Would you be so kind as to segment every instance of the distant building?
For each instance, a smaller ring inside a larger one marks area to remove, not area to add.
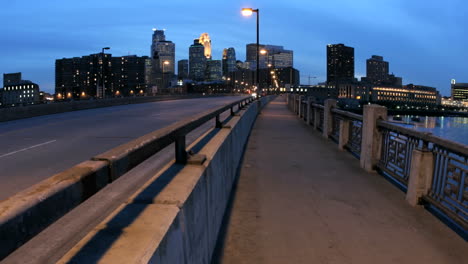
[[[55,89],[56,99],[60,100],[81,99],[123,96],[140,95],[144,94],[146,89],[146,66],[150,58],[133,56],[114,57],[110,54],[103,54],[99,53],[81,57],[57,59],[55,65]]]
[[[203,81],[205,77],[206,65],[205,49],[203,45],[199,43],[199,39],[195,39],[193,44],[189,47],[189,76],[192,80],[197,81]]]
[[[232,72],[236,70],[236,58],[235,49],[231,47],[223,50],[223,57],[222,62],[223,72],[223,76],[227,78],[229,72]]]
[[[152,43],[151,48],[151,58],[153,59],[152,66],[152,72],[154,77],[149,79],[155,80],[156,82],[149,85],[156,85],[161,88],[167,87],[169,83],[172,79],[175,73],[175,44],[171,41],[166,40],[165,30],[161,30],[153,29]],[[162,83],[164,79],[164,84]],[[162,76],[164,73],[164,77]]]
[[[128,55],[130,56],[114,57],[111,60],[111,73],[112,77],[111,90],[111,94],[114,96],[128,96],[143,95],[146,90],[145,71],[145,67],[146,61],[149,57],[139,57],[135,55]]]
[[[222,61],[220,60],[207,60],[206,79],[206,81],[221,81],[222,79]]]
[[[435,106],[441,104],[441,97],[438,91],[433,87],[418,85],[408,84],[401,88],[389,87],[379,87],[377,86],[372,88],[372,93],[370,101],[375,103],[397,105],[422,106]]]
[[[40,103],[39,92],[39,85],[28,80],[22,80],[21,73],[15,73],[11,74],[4,74],[4,87],[1,93],[0,101],[2,106],[9,106],[26,105]]]
[[[345,82],[354,80],[354,48],[345,46],[344,44],[331,44],[327,46],[327,82],[329,83],[341,81],[345,81]]]
[[[293,50],[285,50],[283,46],[273,45],[269,45],[259,44],[259,51],[264,50],[267,52],[264,54],[259,54],[259,69],[268,68],[270,64],[270,66],[276,68],[282,68],[293,67]],[[246,45],[246,62],[249,62],[252,70],[256,70],[256,56],[257,48],[255,43],[251,43]]]
[[[451,96],[452,100],[457,101],[464,101],[468,100],[468,83],[458,83],[454,80],[452,80],[451,83]]]
[[[188,79],[189,77],[189,62],[187,59],[183,59],[178,61],[178,78],[179,80]]]
[[[362,81],[368,83],[372,85],[387,86],[391,86],[402,87],[402,77],[396,77],[392,74],[389,74],[389,63],[386,61],[384,61],[382,56],[373,55],[370,59],[367,59],[366,64],[366,77],[361,78]]]

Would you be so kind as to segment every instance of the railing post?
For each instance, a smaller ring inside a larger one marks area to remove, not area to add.
[[[341,119],[340,121],[339,136],[339,140],[338,145],[340,150],[344,150],[345,145],[348,143],[349,137],[350,123],[351,121],[347,119]]]
[[[233,116],[235,115],[234,108],[234,107],[233,105],[230,109],[230,115]]]
[[[376,166],[379,161],[381,156],[382,142],[382,134],[377,128],[377,120],[380,119],[387,120],[387,109],[386,107],[374,104],[370,105],[365,105],[364,108],[362,130],[361,154],[360,157],[360,166],[369,172],[374,171],[374,167]]]
[[[322,133],[325,138],[328,138],[332,130],[333,123],[333,118],[332,113],[331,111],[333,107],[336,107],[337,103],[338,102],[334,99],[328,99],[324,101],[324,112],[323,129]]]
[[[420,198],[428,193],[431,187],[434,170],[434,155],[431,151],[427,150],[414,149],[412,153],[410,173],[408,183],[408,187],[406,195],[406,200],[410,205],[415,206],[419,205]]]
[[[220,120],[220,115],[218,115],[220,114],[216,115],[215,122],[215,127],[218,128],[222,128],[222,122]]]
[[[184,136],[180,136],[176,138],[175,143],[175,149],[176,163],[182,164],[186,164],[187,160],[186,143],[185,138],[185,134]]]

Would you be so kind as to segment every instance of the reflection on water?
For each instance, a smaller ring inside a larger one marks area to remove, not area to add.
[[[406,123],[411,123],[411,125],[403,125],[405,126],[413,128],[419,131],[429,132],[437,136],[468,145],[468,117],[419,117],[419,121],[411,116],[402,116],[402,121]],[[392,120],[391,116],[388,120]]]

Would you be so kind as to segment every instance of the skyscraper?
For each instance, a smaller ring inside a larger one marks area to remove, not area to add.
[[[183,59],[178,61],[178,79],[180,79],[180,80],[189,78],[189,63],[187,59]]]
[[[354,78],[354,48],[345,46],[344,44],[331,44],[327,46],[327,81],[328,83],[336,81],[352,81]]]
[[[205,56],[205,47],[200,43],[199,39],[195,39],[193,44],[190,46],[189,51],[189,76],[192,80],[197,81],[203,81],[205,77],[206,63],[207,60]]]
[[[156,84],[159,87],[163,88],[167,87],[169,82],[172,78],[175,72],[175,44],[171,41],[166,40],[165,30],[161,30],[153,29],[152,43],[151,48],[151,57],[153,60],[152,66],[152,70],[154,77],[149,79],[157,80],[155,84],[150,84],[149,83],[149,87]],[[164,85],[162,82],[164,79]]]
[[[204,54],[207,60],[209,60],[212,58],[211,51],[211,40],[208,34],[209,33],[202,33],[199,39],[200,45],[201,43],[204,47]]]
[[[235,49],[231,47],[231,48],[224,49],[223,52],[222,66],[223,70],[223,76],[226,77],[229,75],[229,72],[232,72],[236,70],[236,58]]]

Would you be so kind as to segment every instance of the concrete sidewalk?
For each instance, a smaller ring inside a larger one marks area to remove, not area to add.
[[[359,161],[348,153],[340,151],[335,143],[325,139],[288,110],[284,96],[278,98],[267,106],[257,120],[249,140],[231,210],[221,252],[215,263],[340,263],[372,264],[395,263],[424,263],[459,264],[468,263],[468,243],[423,208],[413,208],[406,203],[404,193],[376,173],[367,173],[359,167]]]

